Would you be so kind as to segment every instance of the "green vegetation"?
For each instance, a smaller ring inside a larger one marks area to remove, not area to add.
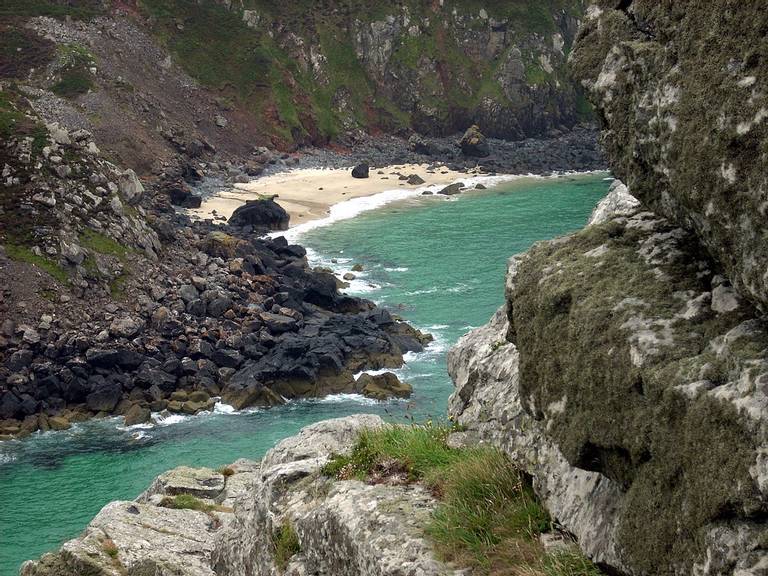
[[[280,571],[284,571],[293,556],[301,551],[301,548],[298,536],[290,521],[288,521],[276,529],[272,536],[272,540],[275,562]]]
[[[93,88],[93,76],[89,69],[96,63],[93,57],[84,47],[72,44],[60,48],[58,58],[60,66],[60,80],[51,87],[52,91],[61,97],[72,98],[86,93]]]
[[[90,229],[86,229],[79,235],[79,241],[82,246],[90,250],[101,254],[114,256],[118,258],[122,261],[126,261],[131,250],[109,237]]]
[[[548,554],[538,540],[539,535],[551,529],[549,515],[536,498],[528,481],[501,452],[489,448],[455,449],[448,446],[447,437],[454,429],[448,425],[428,425],[407,427],[393,426],[362,432],[350,454],[334,456],[323,469],[324,474],[339,479],[356,479],[377,482],[423,482],[441,502],[424,532],[434,542],[441,558],[471,568],[477,574],[515,574],[523,576],[596,576],[601,573],[575,550]]]
[[[102,541],[102,549],[110,558],[115,559],[118,557],[119,551],[115,543],[110,539],[106,539]]]
[[[173,496],[167,496],[162,499],[159,505],[162,507],[174,509],[182,509],[193,510],[208,513],[217,512],[232,512],[233,509],[215,504],[209,504],[198,498],[188,493],[184,493]]]
[[[670,259],[649,264],[645,259],[660,250],[649,236],[668,237],[679,233],[669,225],[658,224],[652,231],[613,222],[588,228],[563,240],[536,244],[520,264],[515,282],[513,326],[520,355],[520,391],[536,416],[546,414],[547,430],[568,461],[581,468],[600,472],[626,489],[617,535],[620,543],[634,564],[650,574],[662,573],[679,558],[695,558],[701,549],[703,531],[726,510],[748,510],[758,505],[759,495],[750,471],[756,456],[752,427],[734,406],[708,394],[689,399],[678,388],[707,378],[713,387],[740,379],[747,381],[748,369],[767,358],[768,338],[764,332],[744,335],[720,347],[709,343],[756,314],[745,306],[730,314],[717,314],[706,305],[693,319],[681,316],[687,302],[680,294],[698,295],[711,291],[710,276],[700,272],[712,266],[690,235],[663,249]],[[651,349],[637,345],[638,333],[656,335],[657,341]],[[548,408],[567,401],[567,409],[559,411]],[[633,360],[639,350],[643,362]]]
[[[70,0],[3,0],[0,4],[0,17],[9,16],[23,16],[27,17],[40,16],[48,16],[60,18],[68,16],[77,19],[88,19],[104,13],[103,3],[99,0],[78,0],[74,2]]]
[[[53,260],[44,256],[40,256],[36,254],[30,249],[24,246],[9,243],[4,246],[6,253],[12,260],[24,262],[35,265],[62,284],[67,283],[69,277],[66,271]]]
[[[23,121],[25,117],[15,104],[15,100],[9,92],[5,91],[0,91],[0,135],[5,139],[9,138],[15,134],[17,129]]]

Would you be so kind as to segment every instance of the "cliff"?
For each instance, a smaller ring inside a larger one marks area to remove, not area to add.
[[[584,231],[540,244],[510,260],[505,305],[488,325],[467,335],[449,354],[449,369],[457,387],[448,412],[468,428],[467,435],[498,445],[534,477],[534,485],[551,512],[597,563],[624,574],[759,574],[766,570],[768,493],[768,408],[766,392],[768,333],[762,311],[766,297],[762,273],[766,153],[763,35],[765,15],[749,3],[671,4],[636,2],[598,2],[590,8],[570,59],[604,125],[603,139],[610,164],[629,189],[617,182]]]
[[[550,0],[546,3],[511,1],[482,3],[409,1],[299,2],[156,0],[72,3],[54,0],[12,1],[0,8],[0,78],[12,78],[52,93],[39,94],[38,111],[70,128],[88,128],[116,158],[141,173],[182,151],[193,157],[211,150],[246,156],[255,144],[290,149],[302,144],[355,143],[366,133],[451,135],[477,123],[487,135],[507,139],[560,134],[592,116],[580,89],[568,78],[566,63],[583,9],[583,0]]]

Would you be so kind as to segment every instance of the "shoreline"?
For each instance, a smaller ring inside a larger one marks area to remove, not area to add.
[[[461,182],[466,184],[465,192],[480,184],[490,187],[506,182],[527,178],[540,179],[595,174],[610,171],[601,169],[587,170],[554,171],[548,174],[524,173],[505,174],[499,173],[490,174],[479,169],[465,170],[452,169],[445,165],[411,164],[394,164],[371,168],[370,178],[360,179],[351,176],[352,167],[306,168],[295,168],[258,177],[247,183],[237,183],[206,194],[200,207],[184,210],[193,219],[226,222],[235,210],[247,202],[264,196],[271,197],[290,215],[289,230],[269,232],[268,237],[285,236],[295,242],[301,233],[342,220],[352,218],[362,213],[382,207],[390,203],[424,195],[436,195],[444,187]],[[404,179],[413,174],[424,181],[412,185]]]
[[[369,178],[358,179],[351,175],[351,167],[319,168],[314,167],[300,168],[259,177],[247,183],[238,183],[205,197],[200,207],[187,210],[187,214],[194,218],[221,220],[228,219],[236,209],[247,201],[264,196],[275,196],[275,201],[289,213],[291,229],[313,221],[322,220],[328,217],[334,207],[347,201],[394,191],[420,192],[440,186],[446,186],[462,179],[478,177],[483,174],[475,170],[465,171],[455,170],[443,165],[405,163],[371,167]],[[408,183],[407,177],[416,176],[420,181],[415,184]]]

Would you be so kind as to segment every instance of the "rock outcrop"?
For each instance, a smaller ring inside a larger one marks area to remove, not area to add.
[[[768,444],[765,382],[768,372],[768,331],[751,306],[735,297],[735,291],[700,252],[694,235],[637,206],[619,185],[596,211],[592,226],[573,236],[536,244],[529,252],[511,259],[507,280],[507,304],[488,325],[465,336],[449,354],[449,370],[457,386],[448,412],[472,434],[501,447],[533,476],[536,489],[552,513],[595,561],[627,574],[720,574],[761,569],[768,530],[761,519],[768,500],[764,453]],[[609,217],[608,204],[618,211]]]
[[[604,143],[611,168],[630,186],[616,184],[595,211],[589,226],[577,234],[538,244],[510,261],[505,304],[490,324],[467,335],[449,355],[449,368],[457,387],[450,401],[450,414],[467,427],[467,435],[497,444],[533,476],[535,487],[556,519],[576,536],[582,549],[610,570],[633,575],[678,575],[763,574],[768,568],[768,388],[768,325],[763,315],[768,297],[764,275],[768,246],[763,235],[766,180],[765,67],[762,45],[767,16],[750,3],[670,4],[639,0],[618,3],[598,1],[590,8],[571,59],[604,124]],[[712,35],[728,39],[713,46]]]
[[[375,429],[385,424],[378,416],[360,415],[320,422],[279,443],[259,462],[239,461],[219,471],[181,467],[162,474],[135,502],[113,502],[104,507],[80,537],[64,544],[60,550],[23,565],[21,576],[112,576],[133,575],[236,576],[325,574],[398,576],[403,574],[450,575],[457,571],[437,560],[422,531],[437,503],[426,488],[415,485],[370,484],[355,480],[333,480],[320,471],[333,455],[348,453],[362,429]]]
[[[768,305],[768,247],[764,235],[768,181],[768,83],[764,32],[768,24],[768,14],[762,5],[746,2],[735,5],[722,0],[693,6],[686,2],[665,6],[651,0],[628,2],[596,2],[588,13],[570,62],[606,125],[602,140],[614,172],[647,207],[695,233],[697,238],[723,267],[735,286],[765,312]],[[708,34],[724,41],[702,53]]]

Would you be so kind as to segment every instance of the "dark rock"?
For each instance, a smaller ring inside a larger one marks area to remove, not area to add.
[[[111,412],[115,407],[119,401],[122,395],[122,387],[118,384],[111,382],[101,382],[86,398],[86,404],[89,409],[95,412]]]
[[[237,350],[221,349],[222,350],[217,350],[213,353],[212,360],[215,364],[222,367],[237,368],[242,363],[243,359],[242,355]]]
[[[413,175],[408,176],[407,181],[408,184],[413,185],[420,185],[425,183],[425,180],[423,179],[419,176],[415,174],[411,174]]]
[[[460,193],[464,187],[464,183],[458,182],[447,186],[441,190],[436,193],[443,195],[455,195]]]
[[[229,219],[228,224],[235,226],[251,226],[263,230],[287,230],[289,225],[289,215],[283,208],[272,199],[262,199],[258,200],[249,200],[244,205],[237,208]]]
[[[92,348],[87,350],[86,355],[86,361],[92,366],[99,368],[111,368],[118,367],[128,369],[134,369],[140,366],[145,359],[143,355],[137,352],[127,349],[98,349]]]
[[[459,142],[459,145],[463,153],[468,156],[479,157],[486,157],[490,155],[490,148],[487,139],[482,133],[477,125],[473,125],[469,128],[468,128]]]
[[[352,177],[360,179],[364,179],[369,177],[369,165],[366,163],[361,163],[353,168],[352,173]]]

